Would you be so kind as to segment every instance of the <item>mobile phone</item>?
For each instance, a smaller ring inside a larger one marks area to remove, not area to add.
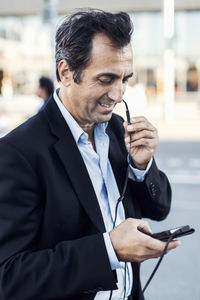
[[[174,238],[176,238],[191,234],[196,231],[194,230],[196,229],[190,227],[189,225],[184,225],[186,226],[182,226],[168,230],[152,234],[151,237],[164,241],[167,241],[172,234],[174,234]]]

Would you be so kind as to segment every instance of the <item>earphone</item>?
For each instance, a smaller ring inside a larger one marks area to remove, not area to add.
[[[126,109],[126,116],[128,125],[132,124],[131,123],[130,120],[130,114],[129,110],[128,105],[125,100],[121,100],[124,102]]]

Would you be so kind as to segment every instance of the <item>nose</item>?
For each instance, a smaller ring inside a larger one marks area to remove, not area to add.
[[[120,83],[116,84],[112,86],[111,87],[108,93],[109,98],[116,102],[116,103],[120,103],[122,101],[123,95],[125,91],[125,85],[123,83]]]

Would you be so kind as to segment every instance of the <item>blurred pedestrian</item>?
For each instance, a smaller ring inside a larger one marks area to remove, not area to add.
[[[125,13],[112,14],[93,9],[78,12],[66,18],[57,30],[56,39],[56,56],[57,78],[60,83],[60,89],[55,90],[44,109],[5,137],[0,140],[0,265],[0,299],[11,300],[43,299],[48,300],[74,300],[143,299],[139,276],[139,263],[147,259],[160,256],[166,244],[149,236],[151,230],[147,222],[140,219],[146,217],[158,220],[164,219],[170,210],[171,196],[171,189],[166,175],[158,169],[153,157],[158,141],[157,129],[144,117],[133,117],[129,125],[113,112],[115,105],[121,101],[129,78],[133,75],[132,68],[133,59],[130,41],[132,32],[132,25],[129,15]],[[169,246],[169,251],[178,245],[178,241],[172,241]]]
[[[199,83],[198,75],[198,71],[196,67],[194,66],[193,66],[189,68],[187,74],[187,82],[186,87],[188,92],[197,92],[198,90],[198,81]]]
[[[52,95],[54,90],[54,86],[53,82],[50,78],[42,76],[39,80],[39,83],[36,94],[37,94],[38,97],[42,98],[44,102],[42,106],[40,107],[39,111],[43,109],[45,107],[47,99]]]

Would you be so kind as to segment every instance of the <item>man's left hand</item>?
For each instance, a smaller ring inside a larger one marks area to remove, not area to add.
[[[146,118],[142,116],[138,116],[138,117],[131,118],[131,123],[129,126],[126,121],[125,123],[124,121],[125,135],[125,142],[127,150],[130,154],[134,164],[136,168],[143,170],[145,170],[148,164],[148,163],[154,154],[158,141],[158,135],[157,130]]]

